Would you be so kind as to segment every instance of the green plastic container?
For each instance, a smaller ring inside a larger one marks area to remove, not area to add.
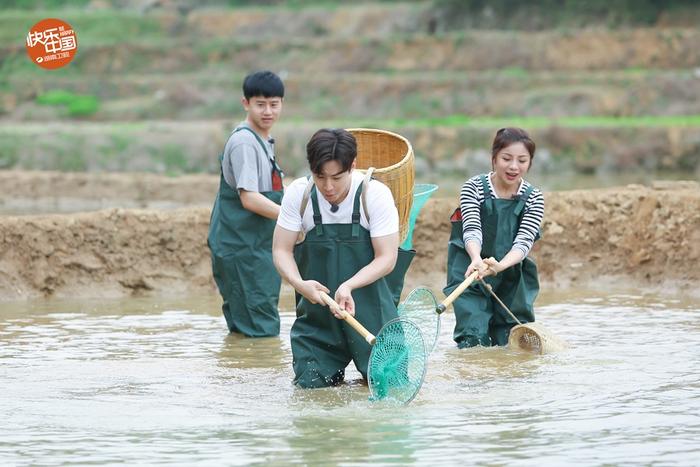
[[[404,242],[399,246],[403,249],[409,250],[412,249],[412,238],[415,225],[419,213],[423,206],[437,189],[439,185],[433,184],[415,184],[413,192],[413,202],[409,217],[409,227],[407,236]]]

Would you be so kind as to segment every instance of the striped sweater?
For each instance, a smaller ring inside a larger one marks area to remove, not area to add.
[[[460,194],[460,205],[463,227],[463,240],[466,247],[468,241],[476,242],[481,248],[482,242],[482,235],[480,215],[481,206],[484,202],[484,193],[479,174],[469,179],[463,184]],[[542,192],[535,187],[526,202],[521,223],[513,244],[513,248],[521,251],[525,258],[533,245],[544,215],[544,198]],[[518,195],[522,195],[531,185],[523,179],[518,191]],[[491,177],[486,175],[492,195],[497,196],[491,181]]]

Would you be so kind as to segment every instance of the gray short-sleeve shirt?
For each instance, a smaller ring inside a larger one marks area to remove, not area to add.
[[[227,142],[224,149],[222,164],[223,175],[227,184],[235,189],[242,189],[253,192],[265,192],[272,191],[272,164],[270,157],[274,158],[274,144],[262,139],[265,144],[269,157],[265,153],[255,135],[245,129],[237,132],[233,131]],[[249,126],[244,120],[236,127]]]

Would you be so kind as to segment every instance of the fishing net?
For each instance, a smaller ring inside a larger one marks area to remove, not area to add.
[[[427,354],[430,354],[436,345],[440,330],[440,314],[436,311],[438,304],[436,299],[432,291],[424,287],[420,287],[413,290],[398,307],[398,313],[400,317],[413,321],[421,330],[423,337]]]
[[[371,353],[368,368],[368,382],[371,394],[371,400],[386,400],[402,404],[407,404],[416,396],[423,382],[426,370],[427,359],[425,345],[420,328],[412,321],[401,318],[397,318],[388,322],[379,332]]]
[[[559,351],[566,348],[566,343],[546,328],[538,323],[533,322],[516,325],[512,328],[510,332],[508,345],[512,348],[518,349],[541,355]]]
[[[539,354],[544,354],[559,351],[567,347],[567,344],[541,324],[533,322],[527,323],[522,323],[493,291],[493,287],[489,284],[480,279],[480,282],[483,287],[498,303],[503,310],[518,324],[510,329],[508,344],[511,348]]]

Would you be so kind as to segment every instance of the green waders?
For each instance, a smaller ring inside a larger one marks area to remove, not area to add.
[[[365,379],[371,347],[362,337],[342,320],[335,318],[326,306],[311,303],[297,293],[297,317],[291,329],[291,344],[295,377],[294,383],[303,388],[316,388],[336,385],[343,381],[346,367],[352,360]],[[327,286],[333,296],[337,288],[375,258],[369,231],[360,225],[360,196],[362,189],[361,184],[354,197],[354,205],[351,224],[323,224],[318,205],[318,197],[315,185],[310,192],[314,216],[314,228],[306,234],[305,241],[296,246],[294,254],[301,276],[306,280],[315,280]],[[356,319],[375,335],[386,322],[398,316],[392,293],[392,287],[385,277],[352,292],[355,305]],[[401,265],[397,262],[393,276],[402,280],[411,261],[403,261]],[[399,267],[406,268],[398,272]]]
[[[510,330],[516,323],[500,306],[480,284],[474,283],[453,303],[456,320],[453,338],[460,348],[476,346],[507,345]],[[511,249],[521,221],[525,204],[532,190],[532,186],[518,199],[498,199],[493,196],[485,176],[481,177],[485,199],[480,212],[483,241],[481,252],[482,258],[494,257],[500,261]],[[521,322],[535,322],[533,305],[539,290],[539,284],[535,262],[527,256],[523,261],[494,276],[487,277],[485,281],[491,285],[496,294]],[[451,218],[452,228],[448,248],[447,285],[443,290],[446,295],[453,291],[465,278],[464,274],[471,262],[470,258],[465,249],[462,236],[463,232],[460,212],[458,208]]]
[[[272,258],[272,238],[276,221],[259,215],[244,208],[237,190],[232,189],[221,174],[219,191],[212,211],[207,242],[211,252],[213,275],[223,299],[222,309],[229,331],[243,334],[250,337],[278,336],[280,329],[278,306],[281,279],[274,266]],[[260,193],[277,204],[281,203],[283,194],[281,179],[283,174],[273,159],[273,191]],[[257,134],[245,126],[235,131],[248,130],[254,134],[267,155],[267,150]]]
[[[398,307],[400,301],[404,283],[405,276],[416,254],[416,250],[413,249],[409,250],[399,248],[395,267],[392,272],[387,275],[385,279],[390,288],[395,305]]]

